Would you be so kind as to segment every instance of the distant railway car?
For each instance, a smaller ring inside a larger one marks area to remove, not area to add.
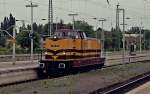
[[[44,45],[43,45],[45,50],[44,55],[44,59],[43,57],[40,61],[40,65],[43,69],[43,70],[47,75],[56,74],[60,74],[77,70],[87,67],[91,66],[99,68],[103,66],[104,64],[105,58],[102,58],[100,52],[101,54],[101,44],[99,40],[95,38],[87,38],[85,33],[80,31],[73,30],[67,29],[60,29],[62,30],[57,30],[52,37],[49,37],[45,38]]]

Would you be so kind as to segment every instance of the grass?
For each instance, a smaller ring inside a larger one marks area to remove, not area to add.
[[[81,79],[84,79],[86,76],[86,78],[97,77],[95,76],[99,77],[102,77],[103,80],[106,80],[112,82],[110,81],[114,82],[117,82],[126,80],[132,77],[136,76],[140,74],[139,72],[141,71],[142,73],[142,69],[143,71],[143,73],[147,71],[147,70],[143,70],[144,69],[141,67],[145,67],[145,69],[148,69],[150,67],[150,63],[133,63],[135,64],[130,64],[117,66],[111,67],[109,68],[96,71],[92,71],[87,73],[83,73],[75,75],[63,77],[63,78],[52,80],[47,80],[49,84],[49,86],[56,87],[56,88],[65,87],[73,87],[74,84]]]
[[[73,75],[63,77],[52,79],[47,79],[39,81],[31,82],[33,83],[27,83],[13,86],[3,87],[5,88],[0,88],[0,94],[34,94],[34,92],[38,94],[79,94],[84,92],[88,92],[87,93],[92,90],[94,90],[101,87],[102,88],[108,85],[110,85],[118,82],[123,81],[135,76],[139,75],[148,71],[150,71],[150,63],[130,63],[132,64],[122,65],[116,66],[102,69],[95,71],[90,71],[90,72]],[[3,93],[4,92],[6,93]]]

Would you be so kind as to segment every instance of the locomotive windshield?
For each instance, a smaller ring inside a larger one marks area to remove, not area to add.
[[[56,31],[53,36],[53,37],[60,38],[80,38],[80,36],[79,32],[73,31]]]

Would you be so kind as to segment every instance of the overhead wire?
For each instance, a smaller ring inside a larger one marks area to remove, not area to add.
[[[135,5],[134,7],[132,6],[127,5],[125,6],[129,6],[128,7],[127,11],[129,11],[129,14],[135,16],[137,16],[135,14],[141,15],[142,17],[143,13],[139,12],[141,11],[133,10],[139,8],[138,9],[138,10],[142,10],[142,9],[137,7],[135,8]],[[94,1],[90,0],[85,0],[87,4],[88,3],[95,5],[99,7],[106,8],[110,10],[114,10],[115,12],[115,9],[113,9],[114,7],[112,9],[112,5],[111,8],[108,8],[104,5],[99,2]],[[86,16],[86,18],[84,16],[84,19],[87,19],[89,20],[87,17],[92,18],[96,16],[94,15],[92,15],[88,13],[85,11],[86,12],[78,12],[80,15],[85,16]],[[61,10],[65,12],[71,12],[76,13],[76,11],[63,8],[64,7],[56,7],[56,8]],[[145,1],[149,3],[150,3],[149,1],[145,0],[143,1]],[[144,19],[149,19],[149,17],[144,17],[146,18]],[[146,16],[146,11],[144,14]],[[79,1],[81,0],[77,0]],[[123,5],[125,5],[124,3]],[[86,10],[86,8],[84,9]],[[146,10],[145,8],[144,10]],[[83,1],[84,0],[82,0],[82,1]],[[119,0],[118,1],[119,3]],[[36,1],[36,3],[37,3],[37,2]]]
[[[131,20],[134,20],[135,22],[131,24],[135,24],[136,23],[137,24],[141,23],[141,20],[140,21],[136,21],[139,20],[140,18],[142,18],[142,20],[144,20],[145,22],[148,21],[150,19],[150,17],[149,17],[150,15],[148,15],[146,16],[146,8],[145,8],[145,4],[143,5],[144,6],[144,9],[140,7],[140,8],[135,6],[132,6],[130,4],[122,3],[122,5],[121,5],[122,7],[127,7],[125,8],[127,10],[127,12],[129,15],[132,15]],[[142,2],[145,1],[145,0],[142,0]],[[150,3],[150,2],[148,1]],[[147,0],[146,0],[147,1]],[[144,13],[143,13],[144,12]]]
[[[81,15],[86,16],[90,18],[92,18],[97,17],[88,13],[80,12],[78,10],[77,14],[78,13]],[[66,12],[72,12],[76,13],[76,11],[69,10],[61,7],[54,7],[56,8]],[[32,1],[33,3],[45,6],[45,5],[48,6],[48,4],[39,3],[39,2]],[[32,2],[29,0],[25,0],[23,1]],[[96,4],[98,6],[96,2],[93,2],[93,4]],[[90,0],[86,0],[86,4],[87,2],[88,1]],[[73,5],[72,2],[71,5]],[[72,0],[70,1],[73,2]],[[8,2],[7,4],[9,4]],[[17,5],[16,3],[15,5]],[[99,7],[101,7],[100,5]],[[92,1],[91,0],[91,2],[92,2]],[[18,3],[18,5],[19,5],[19,4]],[[105,6],[105,8],[106,8],[106,7]]]
[[[100,3],[94,2],[96,1],[88,0],[84,0],[87,2],[85,3],[90,2],[92,2],[90,3],[100,7],[105,8],[107,8],[106,6]],[[76,11],[72,11],[61,7],[57,7],[55,8],[60,9],[64,11],[70,12],[74,12]],[[93,15],[91,15],[87,13],[79,12],[77,13],[80,13],[82,15],[86,15],[90,17],[96,17]],[[43,3],[35,2],[33,0],[33,3],[40,4],[41,5],[42,4],[43,6]],[[134,10],[129,9],[132,11],[140,14],[140,13]],[[116,11],[114,9],[110,8],[107,9],[112,10]],[[29,0],[23,0],[25,1],[32,2]],[[49,6],[48,5],[48,4],[44,4],[45,5]],[[148,0],[143,0],[146,1]],[[72,2],[72,0],[70,1]],[[80,0],[78,0],[78,1],[79,1]],[[7,4],[8,4],[8,3],[7,2]],[[73,3],[71,3],[71,4],[72,4]],[[16,5],[16,4],[15,3],[15,5]],[[99,6],[99,4],[100,4],[100,5]]]
[[[59,9],[65,12],[78,13],[81,15],[87,16],[93,18],[96,16],[92,15],[91,15],[87,13],[82,12],[78,12],[66,9],[61,7],[56,7],[55,5],[55,8]],[[48,4],[46,4],[37,2],[35,3],[43,6],[47,5],[45,6],[48,6]],[[25,0],[25,1],[26,1],[27,0]]]
[[[112,6],[108,6],[108,7],[99,1],[87,0],[76,0],[79,2],[83,1],[87,4],[86,5],[84,9],[86,11],[82,12],[78,11],[77,12],[73,10],[73,6],[72,7],[72,9],[67,8],[69,9],[63,8],[63,6],[55,6],[55,8],[68,13],[69,12],[77,13],[81,16],[84,16],[84,19],[88,19],[88,21],[90,17],[90,19],[95,17],[98,15],[92,15],[94,14],[87,13],[87,5],[88,3],[96,6],[110,10],[112,11],[110,12],[115,11],[115,8]],[[128,5],[128,9],[126,10],[130,11],[130,15],[133,15],[137,14],[144,15],[142,13],[138,11],[133,9],[135,7],[131,6]],[[46,6],[44,5],[48,6],[48,4],[45,4],[42,2],[33,1],[33,3],[38,4],[41,6]],[[23,0],[26,1],[30,2],[30,0]],[[71,4],[73,5],[73,2],[75,2],[71,0],[72,3]],[[145,0],[143,1],[145,1],[150,3],[149,1]],[[135,14],[133,14],[134,11]],[[147,17],[146,17],[144,18],[149,18]],[[138,9],[140,9],[139,7]],[[146,13],[145,14],[146,16]]]

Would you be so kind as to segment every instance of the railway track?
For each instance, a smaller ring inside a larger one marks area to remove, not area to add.
[[[16,57],[16,61],[21,61],[30,60],[30,54],[17,54]],[[0,63],[3,62],[8,62],[12,61],[12,55],[0,55]],[[38,60],[40,58],[40,54],[34,54],[34,60]]]
[[[38,71],[39,71],[39,69],[37,65],[36,66],[20,67],[14,68],[0,69],[0,86],[4,86],[13,84],[20,83],[28,81],[38,80],[40,79],[39,76],[40,75]],[[106,68],[115,66],[127,64],[132,63],[141,62],[150,61],[149,58],[149,56],[133,56],[131,57],[126,57],[126,59],[130,59],[130,62],[128,62],[128,61],[123,64],[124,63],[122,63],[117,63],[106,65],[102,68]],[[112,60],[116,61],[117,59],[120,62],[122,61],[122,58],[117,58]],[[144,60],[140,58],[145,58],[145,60]],[[111,59],[109,59],[111,60],[113,59]]]
[[[1,69],[0,74],[0,86],[3,87],[1,86],[6,86],[10,85],[24,82],[29,81],[37,80],[39,78],[38,75],[40,74],[37,73],[38,69],[37,66],[29,66],[31,67],[27,66],[29,67],[21,67],[15,68],[5,69]]]
[[[132,78],[123,82],[118,83],[110,86],[108,87],[102,88],[104,89],[99,89],[88,94],[122,94],[126,93],[131,90],[149,81],[150,79],[150,72],[148,72],[143,74],[142,74],[138,76]]]
[[[16,60],[19,61],[29,60],[30,58],[30,54],[17,54],[16,56]],[[0,55],[0,62],[8,62],[12,61],[12,55]],[[115,56],[117,56],[115,57],[119,59],[119,58],[123,58],[121,57],[118,58],[118,56],[121,56],[122,53],[120,52],[106,52],[108,57]],[[41,55],[39,54],[34,54],[34,60],[38,60],[39,59]],[[150,55],[149,52],[142,52],[140,56]],[[133,56],[128,56],[128,52],[125,54],[127,59],[129,57],[135,57]],[[114,61],[116,59],[112,58],[107,59],[110,61],[110,60]],[[137,54],[140,54],[138,51]]]
[[[114,65],[121,64],[126,63],[124,64],[128,63],[139,62],[148,60],[146,61],[149,61],[150,59],[150,54],[140,54],[142,55],[132,56],[125,56],[124,58],[121,56],[118,57],[116,56],[112,58],[108,57],[106,60],[106,61],[105,65],[109,66],[110,65]],[[123,61],[123,59],[124,59],[124,60]],[[123,62],[124,61],[126,62]],[[120,64],[120,62],[121,62],[121,63]]]

